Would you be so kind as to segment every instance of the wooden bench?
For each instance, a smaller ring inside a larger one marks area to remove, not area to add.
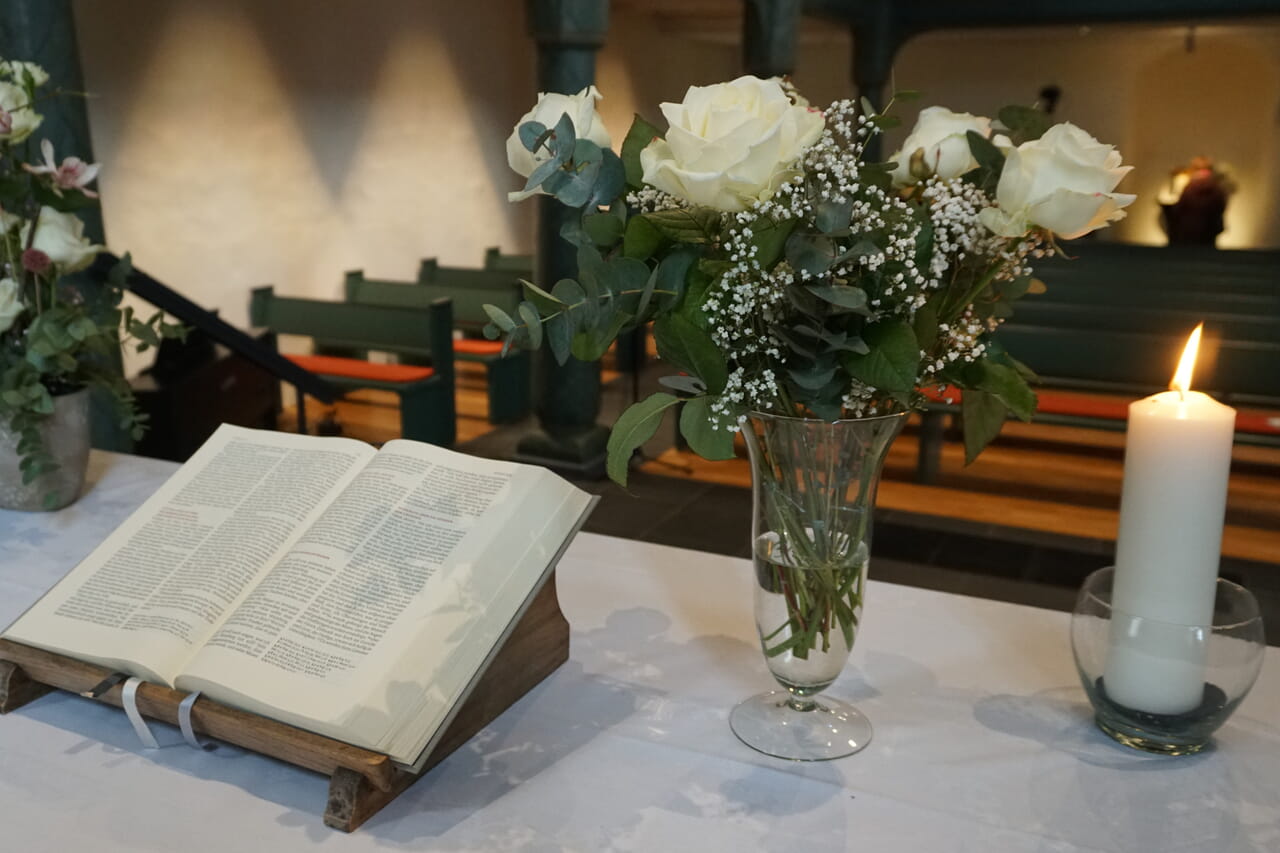
[[[454,357],[459,360],[483,363],[486,367],[490,423],[509,423],[521,421],[531,410],[531,353],[521,350],[512,350],[502,356],[502,342],[482,339],[479,334],[489,319],[482,308],[485,303],[494,304],[516,317],[522,293],[519,281],[510,273],[442,267],[432,259],[421,264],[417,283],[409,283],[367,279],[361,270],[347,272],[343,292],[348,304],[394,308],[420,309],[440,299],[452,300],[454,328],[464,335],[453,341]]]
[[[1118,430],[1126,429],[1126,402],[1166,388],[1190,330],[1203,321],[1206,333],[1192,386],[1236,406],[1280,410],[1280,253],[1096,244],[1072,247],[1076,259],[1055,258],[1037,263],[1036,275],[1047,283],[1047,292],[1019,301],[1013,319],[1000,327],[995,336],[1005,348],[1039,375],[1037,422]],[[918,480],[931,483],[937,476],[946,416],[956,411],[957,395],[948,393],[951,403],[940,400],[928,409],[922,421]],[[1237,440],[1244,443],[1280,446],[1280,411],[1245,411],[1237,419]]]
[[[282,334],[301,335],[354,351],[376,350],[400,353],[429,361],[429,366],[401,364],[376,364],[363,359],[323,354],[288,356],[290,360],[345,391],[371,389],[394,391],[400,399],[402,437],[444,446],[453,445],[456,435],[452,326],[452,306],[448,299],[437,299],[417,309],[348,304],[275,295],[272,286],[253,289],[250,307],[251,324]]]
[[[521,278],[532,279],[534,272],[534,258],[530,255],[504,255],[499,247],[490,247],[485,250],[483,265],[483,269],[493,271],[510,272]]]

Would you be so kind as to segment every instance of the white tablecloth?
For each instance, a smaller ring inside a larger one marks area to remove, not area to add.
[[[1257,687],[1205,755],[1176,759],[1148,756],[1116,745],[1096,729],[1072,665],[1066,614],[874,582],[850,666],[830,692],[858,703],[873,721],[876,736],[867,751],[832,763],[798,764],[767,758],[738,743],[726,724],[733,703],[771,684],[751,627],[749,566],[742,560],[585,534],[570,548],[558,571],[561,602],[573,629],[571,659],[564,667],[355,834],[346,836],[322,826],[325,778],[226,746],[205,754],[182,745],[178,733],[159,725],[165,749],[143,751],[122,712],[68,695],[50,695],[0,720],[0,851],[237,851],[428,849],[503,851],[1013,851],[1280,851],[1280,660],[1272,649]],[[0,624],[7,624],[109,532],[175,468],[168,463],[94,453],[89,494],[59,514],[0,513]]]

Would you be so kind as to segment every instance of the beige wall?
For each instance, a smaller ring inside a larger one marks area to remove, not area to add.
[[[110,245],[133,251],[137,264],[238,324],[246,323],[248,289],[269,282],[284,292],[335,298],[344,269],[362,267],[377,277],[409,278],[424,255],[459,265],[476,264],[489,244],[519,253],[532,249],[532,205],[508,205],[504,194],[520,183],[505,166],[504,138],[534,98],[534,56],[519,4],[509,0],[450,3],[416,0],[271,0],[77,0],[78,21]],[[927,102],[989,114],[1005,102],[1031,103],[1041,85],[1054,82],[1065,90],[1058,114],[1119,145],[1138,166],[1129,185],[1147,195],[1112,238],[1159,242],[1151,193],[1172,166],[1202,152],[1231,161],[1243,186],[1229,213],[1226,246],[1280,246],[1280,217],[1276,215],[1280,55],[1277,27],[1201,29],[1196,52],[1187,55],[1179,28],[1113,28],[970,32],[921,36],[905,46],[895,69],[896,86],[925,90]],[[708,19],[651,13],[645,3],[616,3],[598,74],[604,120],[619,143],[636,109],[656,121],[661,100],[679,100],[686,86],[726,79],[739,74],[738,22],[719,13]],[[852,95],[850,43],[842,28],[810,22],[800,41],[796,81],[816,104]]]
[[[1128,218],[1101,236],[1121,241],[1164,244],[1155,197],[1172,169],[1203,153],[1231,165],[1241,188],[1228,207],[1226,229],[1218,244],[1224,248],[1280,247],[1280,172],[1280,26],[1199,27],[1192,52],[1187,50],[1185,27],[1143,27],[1057,28],[927,34],[907,43],[895,67],[897,87],[927,91],[926,103],[943,103],[955,109],[990,114],[1006,103],[1032,103],[1042,85],[1054,83],[1064,90],[1055,118],[1075,122],[1103,140],[1117,145],[1135,169],[1120,189],[1139,194]]]

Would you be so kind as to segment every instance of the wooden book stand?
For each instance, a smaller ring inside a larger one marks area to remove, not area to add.
[[[420,778],[395,766],[389,757],[201,698],[193,707],[191,719],[194,731],[331,777],[324,823],[350,833]],[[569,658],[569,626],[560,609],[552,573],[474,686],[423,767],[423,773],[453,752]],[[0,639],[0,714],[7,713],[56,688],[83,695],[111,675],[108,669],[6,640]],[[138,708],[142,715],[177,726],[179,705],[187,694],[158,685],[142,684],[137,692]],[[121,708],[121,684],[95,698]]]

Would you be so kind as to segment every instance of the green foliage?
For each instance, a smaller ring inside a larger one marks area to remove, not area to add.
[[[856,151],[833,172],[813,165],[832,159],[800,161],[801,175],[785,188],[804,203],[727,212],[641,193],[629,210],[627,190],[645,190],[640,154],[662,131],[637,115],[617,155],[577,136],[568,114],[550,128],[533,121],[519,127],[520,142],[540,161],[525,188],[546,192],[580,213],[561,233],[577,250],[577,275],[555,283],[524,283],[524,299],[513,312],[489,306],[487,335],[519,348],[546,345],[558,361],[599,359],[622,331],[651,322],[659,356],[682,373],[661,379],[666,389],[629,408],[618,421],[609,444],[609,475],[623,483],[631,453],[653,434],[668,408],[681,404],[679,428],[693,450],[708,459],[729,458],[744,387],[756,381],[774,397],[756,406],[775,413],[827,419],[924,407],[924,388],[947,382],[963,389],[966,454],[971,458],[996,435],[1007,416],[1029,419],[1036,405],[1031,373],[985,335],[983,351],[968,351],[973,336],[1011,316],[1017,300],[1044,288],[1011,260],[1016,252],[957,253],[954,239],[940,240],[934,229],[945,227],[922,186],[895,186],[892,163],[865,162],[859,141],[841,151]],[[993,195],[1005,165],[1005,155],[989,138],[971,131],[966,138],[977,165],[963,179]],[[998,116],[1015,144],[1040,137],[1049,123],[1037,110],[1012,106]],[[861,113],[874,134],[898,125],[892,106],[918,94],[900,91],[882,111],[864,99]],[[66,342],[56,336],[41,344],[40,358],[56,360]],[[754,287],[771,288],[768,301],[751,298]],[[88,328],[66,328],[67,336],[89,336]],[[725,340],[746,341],[739,352]],[[940,268],[938,250],[951,253]]]
[[[1015,146],[1028,141],[1039,139],[1052,124],[1050,117],[1044,112],[1033,107],[1018,105],[1010,105],[1001,109],[998,114],[998,119],[1008,131],[1008,135]]]
[[[981,452],[999,433],[1007,416],[1007,409],[995,395],[980,390],[972,389],[964,392],[961,408],[964,444],[966,453],[966,464],[973,462]]]
[[[989,193],[995,192],[1006,156],[986,137],[970,129],[966,134],[970,150],[978,164],[977,168],[966,175],[965,179]]]
[[[714,397],[696,396],[683,404],[679,422],[681,433],[693,451],[703,458],[714,461],[729,459],[735,457],[734,446],[735,433],[723,426],[718,424],[710,409]]]
[[[723,391],[728,378],[728,366],[724,355],[708,334],[691,321],[678,314],[669,314],[658,319],[654,324],[654,336],[660,357],[701,380],[711,394],[717,395]]]
[[[626,485],[629,464],[633,452],[653,436],[661,422],[666,410],[679,402],[679,398],[664,392],[657,392],[644,400],[632,405],[619,417],[612,430],[607,445],[607,472],[610,478],[621,485]]]
[[[626,183],[629,188],[638,189],[643,186],[643,173],[640,161],[640,153],[654,138],[661,138],[660,130],[636,114],[621,148],[621,158],[624,166]]]
[[[890,320],[868,326],[863,332],[863,340],[869,350],[864,354],[850,353],[844,357],[844,364],[850,375],[867,385],[891,392],[908,392],[913,390],[919,372],[920,350],[915,334],[910,325],[902,321]]]
[[[678,208],[639,215],[648,220],[664,238],[679,243],[693,245],[714,243],[719,236],[720,212],[704,208],[696,208],[690,209]]]

